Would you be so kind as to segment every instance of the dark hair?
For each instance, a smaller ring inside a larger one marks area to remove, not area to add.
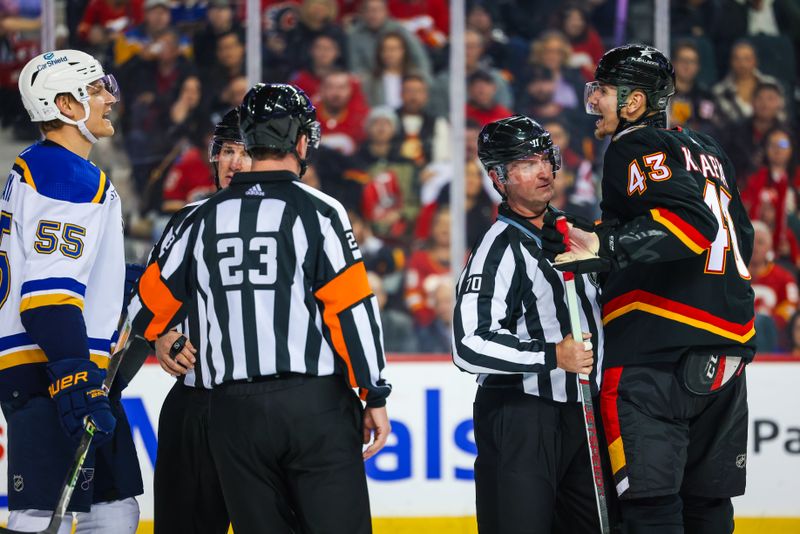
[[[680,51],[686,49],[691,50],[699,56],[700,52],[695,42],[689,39],[681,39],[675,43],[672,49],[672,58],[675,58]]]
[[[243,45],[245,44],[242,40],[240,34],[234,28],[229,30],[225,31],[220,34],[216,37],[216,41],[217,45],[222,39],[232,35],[234,36],[239,44]],[[176,33],[178,36],[180,35]]]
[[[767,131],[762,138],[761,145],[764,165],[768,165],[767,157],[767,150],[770,137],[776,133],[783,133],[788,137],[792,151],[790,159],[787,166],[787,172],[790,185],[793,183],[793,177],[798,165],[797,143],[795,137],[791,128],[783,124],[778,124]]]
[[[427,86],[429,85],[427,79],[419,73],[415,72],[411,72],[406,74],[402,77],[402,83],[404,84],[409,81],[419,81],[423,83]]]
[[[576,41],[585,39],[591,26],[591,22],[589,13],[585,7],[576,1],[569,1],[555,14],[555,20],[553,26],[562,32],[571,43]],[[564,31],[564,27],[568,14],[573,11],[577,11],[582,17],[584,21],[584,29],[582,33],[574,38],[575,40],[570,36]]]
[[[495,80],[490,73],[484,70],[480,69],[468,76],[467,81],[467,86],[471,85],[477,81],[482,81],[496,85]]]
[[[409,45],[404,35],[397,31],[388,31],[380,36],[375,48],[375,66],[372,73],[374,78],[379,78],[382,76],[384,68],[381,57],[383,45],[388,38],[396,38],[403,44],[404,54],[402,68],[403,74],[413,71],[413,66],[410,55],[409,49]]]
[[[287,156],[288,153],[282,151],[260,147],[256,147],[246,150],[253,160],[259,161],[270,160],[280,160]]]

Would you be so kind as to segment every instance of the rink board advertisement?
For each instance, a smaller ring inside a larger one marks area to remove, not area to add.
[[[460,372],[447,358],[391,358],[386,374],[394,388],[388,404],[393,430],[386,447],[367,466],[373,515],[377,518],[463,518],[474,514],[473,464],[476,452],[472,429],[472,404],[476,385],[472,376]],[[750,415],[747,495],[735,500],[736,516],[800,518],[800,412],[796,393],[800,379],[800,362],[758,362],[747,367]],[[125,392],[123,399],[136,439],[146,493],[139,498],[143,521],[152,520],[152,476],[157,447],[157,425],[160,406],[173,381],[156,364],[146,364]],[[0,505],[7,505],[6,431],[4,421],[0,420]],[[450,532],[467,532],[458,528]]]

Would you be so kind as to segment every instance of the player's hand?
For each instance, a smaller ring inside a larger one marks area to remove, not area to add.
[[[62,426],[68,435],[77,442],[84,434],[85,418],[90,418],[96,428],[93,440],[95,446],[100,446],[111,438],[117,421],[112,413],[107,393],[101,387],[107,371],[98,368],[96,364],[89,359],[75,358],[55,361],[47,364],[47,373],[51,381],[49,392],[55,403]]]
[[[558,367],[568,372],[590,375],[593,365],[593,356],[592,345],[590,341],[591,333],[583,333],[583,337],[584,341],[580,342],[574,340],[571,334],[567,335],[563,340],[556,345],[557,368]]]
[[[157,359],[161,367],[169,374],[174,377],[185,374],[194,367],[196,360],[195,355],[197,351],[188,339],[180,333],[176,331],[169,331],[158,338],[155,343],[155,351]],[[186,341],[181,350],[174,352],[174,358],[171,353],[174,343],[183,337]]]
[[[566,218],[568,223],[571,247],[578,246],[584,241],[593,239],[585,234],[594,234],[596,226],[594,222],[584,218],[575,216],[556,210],[548,210],[544,215],[541,236],[542,234],[542,248],[550,259],[566,251],[566,246],[563,235],[557,228],[556,221],[561,217]],[[583,236],[577,242],[573,238],[574,233],[578,233]]]
[[[366,460],[373,456],[383,448],[391,431],[391,427],[385,406],[382,407],[366,408],[363,417],[363,444],[369,444],[372,438],[372,443],[363,451],[362,455],[364,460]]]

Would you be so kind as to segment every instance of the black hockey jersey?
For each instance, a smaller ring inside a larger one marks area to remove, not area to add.
[[[754,298],[747,266],[752,252],[753,230],[741,201],[732,164],[716,142],[705,134],[679,129],[666,130],[648,126],[635,126],[615,136],[605,155],[601,207],[604,221],[619,221],[615,250],[624,266],[609,273],[603,283],[602,301],[606,344],[606,366],[675,361],[689,350],[709,351],[752,359],[755,351]]]

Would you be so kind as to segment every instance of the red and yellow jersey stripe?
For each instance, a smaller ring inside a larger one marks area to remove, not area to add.
[[[711,246],[711,242],[701,234],[698,230],[675,213],[664,208],[655,208],[650,210],[651,215],[655,221],[663,225],[682,242],[682,243],[696,254],[700,254],[706,250]]]
[[[634,290],[613,299],[603,306],[603,324],[607,325],[616,319],[626,314],[636,311],[647,313],[685,324],[740,343],[745,343],[755,335],[754,318],[743,324],[734,323],[716,316],[704,310],[641,290]]]

